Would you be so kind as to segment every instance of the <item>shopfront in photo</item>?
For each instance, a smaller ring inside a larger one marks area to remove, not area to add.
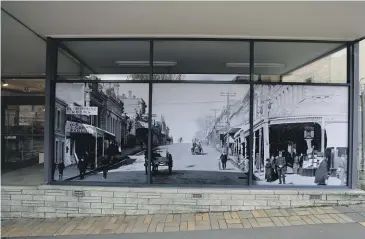
[[[48,155],[54,155],[46,165],[46,176],[51,183],[61,184],[104,185],[153,185],[260,187],[352,187],[355,155],[352,150],[354,132],[351,105],[354,92],[351,70],[354,66],[353,53],[355,45],[344,42],[294,41],[273,41],[221,39],[55,39],[48,38],[48,53],[52,56],[47,64],[50,96],[47,102],[51,108],[49,118],[51,122],[47,136],[54,143],[46,150]],[[54,60],[62,48],[78,57],[83,64],[71,74]]]

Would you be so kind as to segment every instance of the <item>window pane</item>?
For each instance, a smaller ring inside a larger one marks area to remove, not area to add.
[[[59,142],[59,149],[65,152],[59,152],[53,162],[54,176],[55,180],[63,180],[102,181],[132,184],[145,184],[145,161],[144,152],[147,141],[147,116],[148,94],[148,84],[89,83],[56,83],[56,108],[60,109],[61,119],[59,130],[55,125],[55,142]],[[103,168],[108,169],[104,179]],[[92,118],[97,119],[92,126]]]
[[[227,185],[247,185],[247,164],[248,160],[244,158],[247,154],[244,137],[241,141],[236,140],[235,135],[240,135],[240,131],[249,131],[249,100],[247,96],[249,89],[249,85],[207,84],[173,84],[155,83],[153,87],[153,122],[153,161],[154,168],[153,183],[160,184],[204,184]]]
[[[333,43],[314,43],[292,42],[255,42],[254,67],[255,81],[270,82],[293,82],[316,83],[347,83],[347,77],[346,66],[347,56],[346,47],[333,53],[333,51],[339,48],[343,44]]]
[[[280,177],[285,184],[302,185],[314,185],[318,184],[337,185],[346,185],[347,171],[348,141],[348,87],[307,86],[279,85],[274,86],[268,85],[256,85],[254,91],[254,156],[254,174],[256,179],[255,184],[274,185],[280,184]]]
[[[2,106],[1,109],[1,158],[2,185],[37,185],[44,182],[43,166],[44,124],[45,111],[44,106],[44,79],[10,79],[8,80],[2,80],[1,95]]]
[[[154,41],[154,75],[153,80],[165,80],[218,81],[235,81],[241,79],[248,80],[249,70],[249,42],[236,42],[230,41],[226,42],[220,41]],[[239,74],[242,77],[238,78]]]
[[[68,57],[60,51],[59,56],[58,71],[60,76],[59,79],[67,80],[88,79],[111,80],[134,80],[129,74],[133,73],[139,75],[138,79],[145,80],[149,80],[150,65],[149,61],[150,47],[149,41],[139,41],[67,41],[62,43],[87,64],[82,68]]]

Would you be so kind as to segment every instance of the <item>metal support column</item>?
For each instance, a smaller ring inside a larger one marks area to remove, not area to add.
[[[326,124],[325,126],[325,121],[324,117],[322,117],[321,122],[321,152],[324,153],[325,151],[325,130]],[[331,166],[332,168],[332,165]]]
[[[46,41],[46,70],[45,93],[45,110],[44,133],[44,180],[45,184],[48,184],[54,180],[54,175],[52,175],[52,170],[54,159],[54,126],[55,104],[55,83],[57,76],[58,54],[58,50],[59,42],[56,40],[48,37]]]
[[[254,92],[254,87],[253,83],[254,73],[254,42],[250,40],[250,96],[250,101],[249,122],[250,126],[249,133],[250,131],[249,140],[249,145],[248,149],[249,155],[249,172],[248,183],[250,187],[252,185],[253,175],[253,154],[252,156],[253,150],[253,138],[254,134],[253,129],[253,112]]]
[[[151,39],[150,44],[150,71],[149,80],[150,80],[149,85],[149,89],[148,116],[148,145],[147,150],[148,148],[148,153],[147,168],[148,166],[147,175],[147,183],[150,184],[152,183],[151,163],[152,155],[152,141],[153,137],[152,126],[152,93],[153,93],[152,89],[153,85],[152,86],[153,72],[153,42]]]
[[[348,45],[347,50],[347,79],[350,84],[349,95],[349,122],[348,133],[349,137],[348,144],[348,162],[347,185],[353,189],[357,188],[358,176],[358,141],[359,137],[358,133],[358,126],[359,114],[358,110],[359,102],[359,54],[359,43]]]

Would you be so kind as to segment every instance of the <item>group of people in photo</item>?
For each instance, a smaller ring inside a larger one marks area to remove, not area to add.
[[[108,170],[110,166],[115,160],[117,155],[121,153],[121,148],[116,141],[111,141],[109,145],[102,156],[102,152],[98,152],[98,156],[97,160],[97,164],[101,166],[97,167],[103,171],[103,178],[106,179],[107,177]],[[79,177],[82,181],[85,177],[88,167],[90,169],[96,169],[95,160],[95,152],[92,150],[85,150],[80,153],[75,153],[75,157],[77,168],[79,172]],[[64,171],[66,167],[62,158],[59,162],[53,161],[52,170],[53,179],[58,168],[58,180],[63,180]]]
[[[283,155],[283,152],[280,151],[277,157],[273,156],[270,158],[266,159],[265,170],[265,178],[267,182],[271,182],[275,181],[279,178],[279,184],[284,184],[286,183],[285,179],[285,175],[287,171],[287,163],[286,159]],[[255,162],[256,166],[257,170],[261,166],[262,162],[261,160],[256,160]],[[257,155],[256,159],[257,157],[258,159],[258,153]]]

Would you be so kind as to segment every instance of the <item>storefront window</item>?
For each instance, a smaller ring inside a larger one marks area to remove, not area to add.
[[[152,127],[153,135],[153,152],[152,161],[153,167],[152,182],[156,184],[202,184],[225,185],[248,185],[248,168],[247,141],[238,142],[234,140],[234,134],[249,134],[249,97],[247,97],[249,90],[249,43],[237,41],[154,41],[154,65],[152,105],[153,117]],[[164,62],[165,64],[156,65],[160,62]],[[162,83],[167,80],[172,83]],[[213,84],[218,81],[222,84]]]
[[[155,184],[186,184],[249,185],[249,174],[253,173],[253,184],[260,185],[287,184],[309,186],[313,185],[346,186],[348,175],[348,111],[347,52],[342,43],[294,42],[276,42],[262,41],[254,42],[254,64],[250,64],[250,41],[153,40],[153,59],[150,59],[150,42],[146,40],[127,41],[69,41],[62,43],[72,52],[81,59],[74,70],[59,58],[59,81],[56,85],[55,136],[52,166],[54,180],[143,184],[150,180]],[[151,148],[147,149],[149,129],[152,134]],[[151,162],[152,177],[145,176],[150,170],[146,165]],[[152,115],[148,114],[150,97]],[[250,122],[253,127],[253,135],[250,135]],[[249,121],[252,107],[253,122]],[[147,161],[148,150],[153,154]],[[250,86],[253,91],[254,95],[250,97]],[[252,65],[254,72],[249,72]],[[249,167],[251,161],[254,167]]]
[[[1,130],[2,142],[1,150],[2,174],[2,184],[7,185],[14,185],[22,183],[28,185],[39,184],[43,182],[44,142],[44,121],[45,117],[44,98],[44,80],[30,79],[24,80],[11,79],[7,80],[3,79],[1,92],[2,110]]]
[[[292,85],[291,82],[298,84],[337,83],[347,84],[347,53],[346,48],[341,48],[342,44],[336,43],[270,42],[255,42],[254,62],[254,87],[253,156],[253,164],[254,184],[261,185],[330,185],[347,186],[348,156],[348,86],[336,86]]]

